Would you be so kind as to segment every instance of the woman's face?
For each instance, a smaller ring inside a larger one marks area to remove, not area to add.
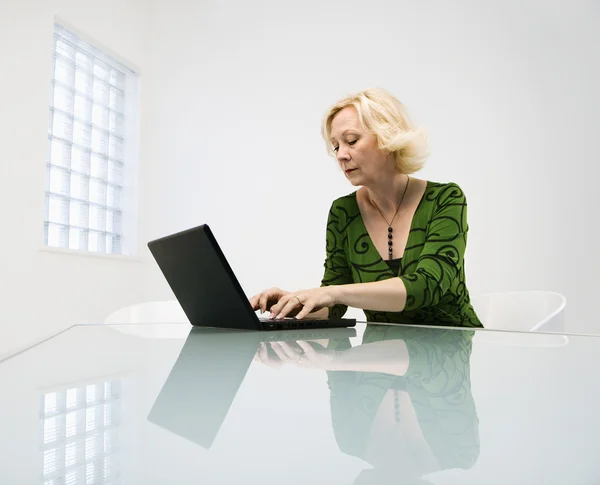
[[[346,107],[337,114],[331,122],[330,139],[334,152],[341,168],[352,185],[357,186],[366,186],[377,184],[393,175],[395,171],[395,165],[392,155],[383,151],[378,148],[376,137],[363,131],[360,125],[357,113],[354,107]]]

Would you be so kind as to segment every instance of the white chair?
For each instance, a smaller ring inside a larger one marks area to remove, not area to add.
[[[363,322],[367,319],[366,318],[363,310],[358,308],[348,307],[347,311],[344,315],[344,318],[354,318],[358,321]]]
[[[486,329],[528,332],[565,332],[565,326],[564,309],[566,305],[566,298],[559,293],[546,291],[524,291],[516,292],[485,294],[471,297],[471,302],[475,310]]]
[[[115,329],[121,332],[146,338],[184,338],[189,333],[190,327],[179,325],[171,325],[186,323],[189,325],[189,321],[183,310],[177,300],[165,300],[135,304],[118,310],[109,315],[103,323],[109,325],[114,325]],[[153,324],[153,325],[142,328],[138,324]]]
[[[104,324],[125,324],[148,323],[189,323],[189,321],[177,300],[166,300],[164,301],[155,301],[131,305],[116,311],[107,317]]]

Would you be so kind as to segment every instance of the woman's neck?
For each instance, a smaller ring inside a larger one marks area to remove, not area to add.
[[[409,182],[409,178],[406,174],[397,173],[395,176],[383,181],[376,186],[366,187],[365,186],[370,203],[375,205],[382,213],[387,215],[395,213],[405,194]]]

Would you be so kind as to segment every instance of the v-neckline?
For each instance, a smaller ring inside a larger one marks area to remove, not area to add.
[[[357,199],[358,190],[354,192],[354,198],[360,218],[360,223],[376,253],[379,259],[378,263],[384,263],[389,273],[394,274],[393,272],[387,263],[381,256],[365,224],[364,217]],[[426,183],[426,187],[413,214],[406,243],[403,254],[398,258],[404,260],[406,249],[410,247],[409,242],[412,236],[415,220],[427,193],[429,191],[431,182],[428,180]],[[399,271],[401,272],[404,261],[402,260]]]

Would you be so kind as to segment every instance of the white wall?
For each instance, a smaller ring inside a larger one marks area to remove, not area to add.
[[[600,173],[595,141],[600,109],[599,10],[597,2],[580,0],[567,5],[559,0],[519,2],[419,2],[375,0],[366,4],[357,0],[286,2],[271,0],[191,3],[183,0],[155,1],[150,39],[153,61],[147,72],[151,81],[146,94],[146,155],[151,168],[147,181],[153,197],[144,203],[153,216],[143,225],[142,236],[148,238],[208,221],[213,228],[248,294],[275,284],[291,289],[319,284],[324,256],[324,225],[331,200],[353,190],[326,155],[319,133],[320,119],[327,107],[344,94],[370,86],[381,86],[398,95],[431,134],[433,154],[421,177],[438,181],[456,181],[465,189],[470,205],[470,237],[467,260],[470,293],[547,288],[567,295],[569,328],[576,331],[597,330],[593,313],[599,265],[594,253],[598,232],[594,187]],[[171,293],[152,266],[148,280],[149,294],[160,298]]]
[[[331,200],[353,190],[324,152],[318,123],[327,106],[343,94],[369,86],[382,86],[397,94],[431,133],[433,155],[421,177],[441,181],[454,180],[462,185],[469,198],[471,229],[467,265],[471,293],[525,289],[550,289],[567,294],[569,327],[573,330],[598,331],[593,317],[599,264],[593,252],[597,238],[594,185],[599,173],[595,140],[600,105],[597,25],[600,13],[596,2],[580,0],[563,8],[563,2],[505,2],[501,5],[464,0],[458,3],[371,2],[343,1],[289,3],[272,0],[217,2],[110,0],[102,2],[62,0],[24,2],[6,0],[0,4],[0,57],[3,63],[0,90],[4,95],[0,119],[0,212],[3,228],[0,243],[0,358],[72,324],[99,321],[113,310],[135,302],[172,296],[144,245],[150,238],[203,222],[210,222],[248,294],[274,284],[289,288],[312,286],[320,282],[324,252],[324,224]],[[44,174],[53,16],[56,14],[139,67],[142,73],[142,110],[140,196],[140,262],[39,252],[42,238]]]
[[[122,306],[145,299],[141,283],[143,265],[139,262],[41,252],[43,241],[45,165],[47,149],[48,108],[50,89],[54,15],[61,18],[140,68],[143,74],[148,54],[147,32],[150,10],[146,2],[139,0],[106,0],[99,2],[88,0],[37,0],[31,1],[5,0],[0,3],[0,57],[2,61],[0,127],[0,219],[2,223],[0,244],[0,358],[73,324],[102,321],[107,314]]]

